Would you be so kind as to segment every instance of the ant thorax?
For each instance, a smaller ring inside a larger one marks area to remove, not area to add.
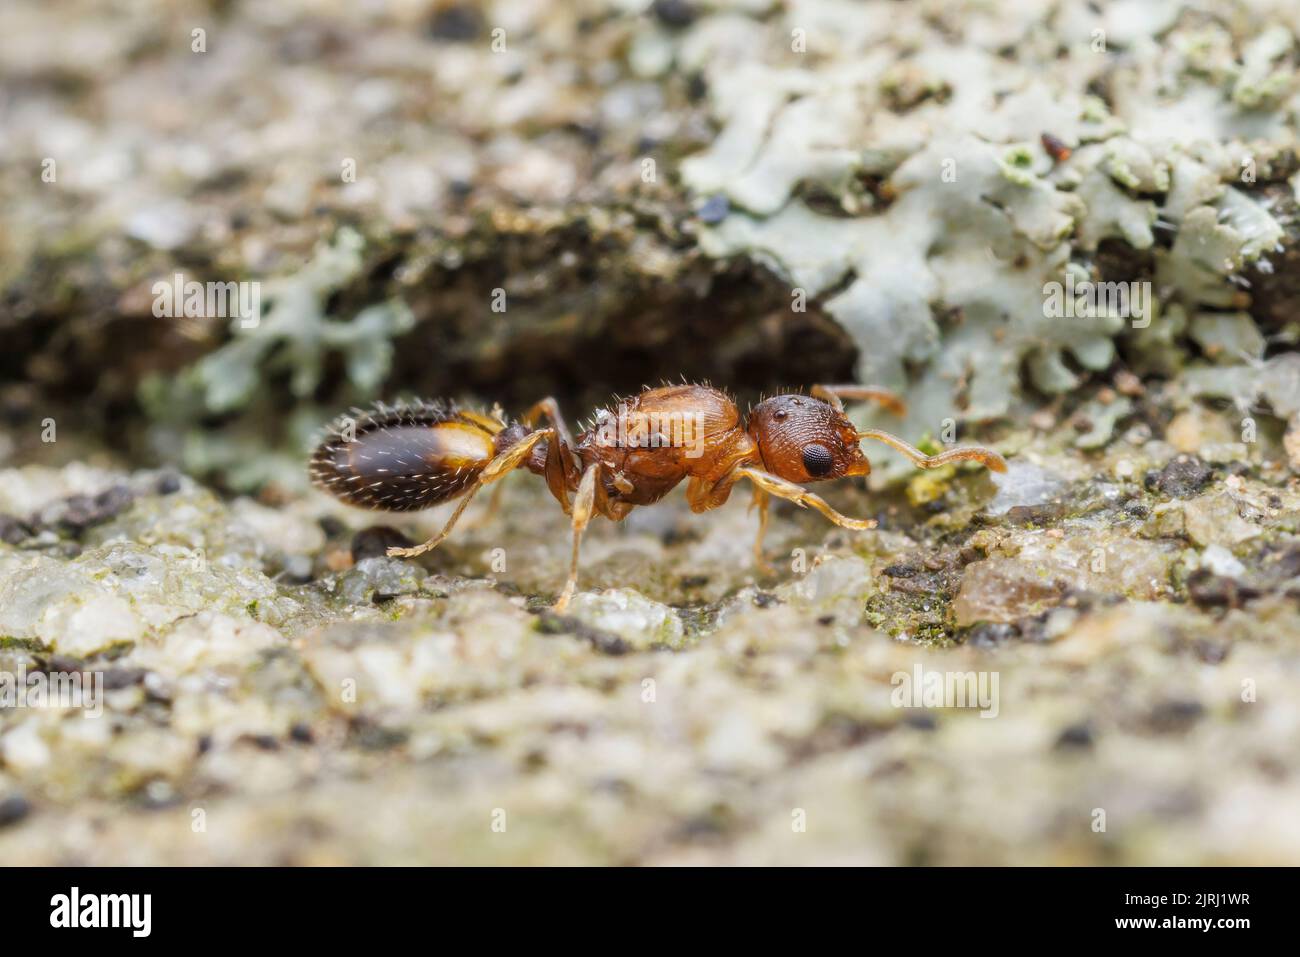
[[[706,432],[704,418],[699,412],[676,409],[640,410],[623,403],[616,413],[604,408],[596,413],[590,433],[596,445],[603,448],[636,449],[682,448],[686,458],[698,458],[703,455]]]

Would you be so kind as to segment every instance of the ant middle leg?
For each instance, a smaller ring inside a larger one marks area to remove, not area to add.
[[[905,415],[907,410],[904,400],[894,392],[880,387],[864,386],[853,384],[834,385],[818,384],[810,389],[810,396],[826,401],[839,411],[844,411],[843,400],[858,401],[874,401],[896,415]]]
[[[572,435],[559,408],[557,400],[549,396],[537,402],[521,415],[521,420],[528,426],[533,426],[544,416],[565,446],[572,447],[574,443]]]
[[[873,519],[855,519],[838,512],[820,497],[798,485],[756,468],[746,466],[735,469],[735,477],[749,479],[760,491],[792,502],[800,507],[812,507],[838,526],[855,530],[867,530],[877,527],[877,522]]]
[[[600,469],[599,464],[593,464],[586,469],[581,478],[572,507],[572,549],[569,575],[563,590],[553,607],[556,612],[564,611],[576,590],[579,565],[579,558],[581,538],[593,514]]]
[[[386,554],[390,557],[416,557],[435,548],[447,538],[472,499],[482,487],[501,479],[525,460],[539,441],[554,437],[554,430],[544,429],[532,433],[504,450],[490,461],[467,491],[439,534],[420,545],[408,548],[397,547],[389,548]]]
[[[978,461],[995,472],[1007,472],[1007,464],[1001,455],[989,449],[975,446],[969,446],[953,448],[932,456],[927,455],[900,438],[882,430],[868,429],[858,433],[858,439],[874,439],[892,447],[906,456],[917,466],[924,469],[934,469],[955,461]]]
[[[494,486],[486,507],[482,512],[466,522],[461,528],[476,530],[490,524],[500,511],[503,495],[506,485],[505,481],[499,481]]]
[[[775,574],[775,567],[764,557],[763,544],[768,525],[770,500],[770,495],[755,483],[753,491],[753,497],[750,509],[757,508],[759,513],[759,525],[753,545],[753,554],[756,567],[764,574]]]

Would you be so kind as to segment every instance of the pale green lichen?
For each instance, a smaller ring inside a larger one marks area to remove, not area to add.
[[[860,346],[859,377],[909,391],[913,428],[933,430],[945,418],[978,420],[1004,414],[1016,401],[1022,363],[1039,389],[1064,393],[1080,383],[1066,356],[1088,370],[1103,370],[1115,356],[1113,338],[1127,333],[1142,343],[1160,341],[1158,363],[1176,359],[1173,331],[1122,321],[1063,321],[1044,310],[1045,285],[1060,280],[1069,261],[1088,267],[1103,242],[1117,238],[1136,250],[1154,249],[1161,316],[1177,317],[1168,307],[1240,309],[1240,270],[1277,252],[1283,226],[1245,190],[1296,139],[1285,64],[1291,32],[1262,11],[1251,35],[1178,19],[1178,2],[1144,12],[1131,5],[1096,16],[1083,4],[1065,4],[1057,17],[1089,37],[1101,25],[1102,48],[1080,43],[1064,47],[1050,74],[1028,72],[970,37],[956,48],[917,10],[897,9],[874,30],[818,33],[834,4],[811,0],[753,33],[743,56],[723,43],[706,15],[680,41],[709,78],[710,108],[721,129],[711,146],[681,164],[684,183],[699,194],[725,192],[734,203],[732,215],[700,236],[704,251],[719,257],[750,256],[768,264],[838,319]],[[1030,11],[1015,11],[998,24],[998,49],[1042,35],[1043,26]],[[884,207],[851,199],[845,183],[855,171],[884,177]],[[1220,342],[1230,323],[1196,319],[1193,334],[1232,353],[1258,354],[1239,330],[1231,348]],[[823,215],[807,207],[802,193],[812,185],[841,199],[848,217]],[[804,26],[814,62],[780,52],[782,30]],[[1048,132],[1074,150],[1056,166],[1036,143]],[[1109,81],[1115,115],[1087,87]],[[1119,61],[1109,56],[1107,42],[1142,54]],[[1173,232],[1172,249],[1156,244],[1157,225]],[[1233,60],[1236,42],[1247,45],[1243,67]]]
[[[242,320],[232,321],[233,340],[204,357],[175,381],[156,379],[146,383],[141,393],[163,418],[166,406],[197,394],[208,412],[228,412],[249,404],[266,376],[282,372],[290,375],[290,391],[299,398],[309,396],[319,385],[326,360],[331,354],[342,354],[350,382],[362,393],[372,392],[383,380],[391,363],[394,337],[412,328],[414,320],[405,304],[396,300],[367,307],[345,322],[329,317],[325,311],[329,296],[355,279],[362,267],[363,238],[352,229],[342,228],[330,243],[321,243],[310,261],[300,270],[288,276],[263,283],[264,313],[256,324],[248,325]]]
[[[1233,101],[1244,109],[1259,110],[1279,106],[1285,95],[1300,88],[1300,82],[1294,69],[1282,65],[1295,48],[1294,40],[1289,30],[1281,26],[1275,26],[1264,31],[1249,44],[1243,54],[1241,70],[1232,91]]]

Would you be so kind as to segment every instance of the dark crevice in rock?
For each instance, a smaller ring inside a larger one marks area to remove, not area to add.
[[[611,396],[665,380],[709,380],[749,399],[779,386],[851,379],[858,352],[849,336],[812,301],[805,312],[793,312],[790,287],[761,266],[750,262],[716,263],[688,250],[675,222],[635,225],[599,233],[579,216],[555,228],[516,232],[489,226],[460,241],[424,236],[370,244],[361,277],[332,296],[326,306],[332,319],[344,318],[397,294],[408,303],[417,319],[413,330],[396,340],[393,365],[381,391],[385,394],[476,396],[517,412],[546,394],[560,398],[575,421]],[[69,276],[51,261],[34,272],[64,275],[66,291],[54,310],[48,292],[9,290],[10,323],[0,319],[0,329],[12,347],[0,354],[0,378],[22,384],[4,392],[3,401],[26,419],[58,403],[82,404],[111,447],[131,449],[126,428],[142,419],[137,393],[140,381],[152,371],[174,376],[229,337],[228,323],[155,319],[147,301],[127,302],[124,291],[105,277]],[[315,400],[325,406],[349,401],[343,357],[329,354]],[[266,386],[284,394],[282,409],[292,409],[286,373],[266,377]],[[417,259],[429,262],[414,281],[397,277]],[[495,290],[504,290],[506,311],[493,311]],[[202,282],[209,278],[203,268],[191,268],[186,277]],[[648,274],[646,262],[662,262],[662,272]],[[452,253],[446,266],[429,249]]]
[[[614,394],[626,394],[664,380],[708,380],[748,398],[787,384],[850,379],[858,351],[844,331],[812,302],[806,312],[792,312],[790,288],[762,267],[747,263],[688,262],[681,275],[652,281],[628,268],[629,249],[610,251],[588,237],[571,237],[566,241],[540,242],[432,274],[409,299],[417,317],[416,329],[399,341],[391,381],[422,394],[437,395],[452,389],[501,401],[508,409],[519,409],[550,393],[573,405],[569,415],[578,419]],[[515,277],[533,272],[544,289],[513,291],[503,272]],[[507,312],[492,312],[493,289],[505,288]]]

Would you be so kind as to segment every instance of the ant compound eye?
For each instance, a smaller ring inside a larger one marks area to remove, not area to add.
[[[802,452],[803,465],[808,474],[815,477],[824,476],[831,471],[834,461],[831,451],[821,444],[814,443],[805,446]]]

